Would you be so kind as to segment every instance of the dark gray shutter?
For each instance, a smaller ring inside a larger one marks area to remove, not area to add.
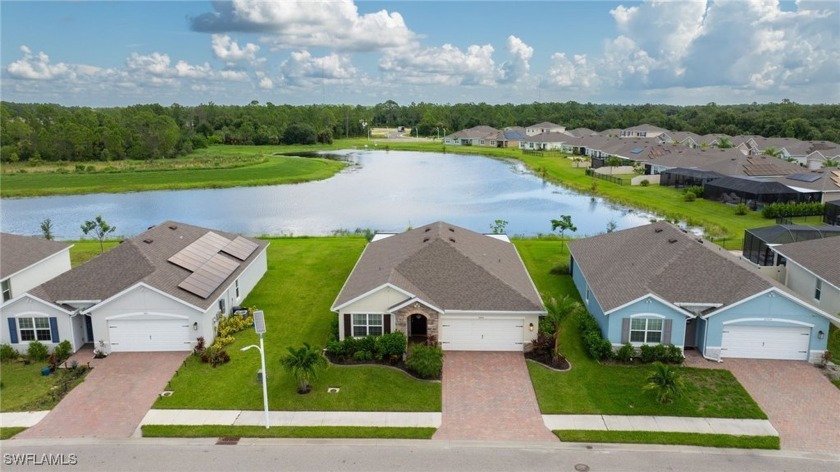
[[[389,314],[384,314],[383,317],[383,334],[387,334],[391,333],[391,315]]]
[[[672,320],[666,319],[664,322],[664,327],[662,339],[662,344],[670,344],[671,342]]]
[[[10,340],[12,344],[16,344],[20,341],[18,341],[18,336],[16,324],[16,320],[17,319],[9,317],[8,320],[9,327],[10,333]]]
[[[352,337],[352,319],[351,314],[344,314],[344,338]]]
[[[56,317],[51,317],[50,316],[49,321],[51,332],[52,341],[53,343],[57,343],[60,341],[58,328],[57,319]]]
[[[621,343],[624,344],[629,342],[630,336],[630,328],[631,318],[626,318],[622,320],[622,324]]]

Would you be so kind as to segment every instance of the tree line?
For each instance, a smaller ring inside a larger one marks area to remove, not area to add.
[[[4,162],[27,161],[70,161],[168,158],[186,154],[211,144],[241,144],[256,145],[331,142],[335,138],[366,136],[370,128],[406,126],[421,137],[440,136],[479,125],[496,127],[527,126],[546,121],[562,124],[568,129],[583,127],[598,131],[627,128],[645,123],[674,131],[690,131],[698,134],[721,133],[731,135],[752,134],[770,137],[791,137],[803,140],[824,140],[840,142],[840,105],[804,105],[785,100],[780,103],[737,105],[718,105],[714,103],[699,106],[582,104],[577,102],[490,105],[485,103],[446,104],[414,103],[405,106],[389,100],[373,106],[349,105],[278,105],[253,101],[247,105],[217,105],[212,102],[195,106],[153,104],[111,108],[68,107],[52,104],[0,103],[0,157]]]

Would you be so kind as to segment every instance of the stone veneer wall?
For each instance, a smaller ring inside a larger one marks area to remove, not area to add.
[[[427,316],[427,336],[433,336],[437,339],[439,335],[439,313],[429,308],[423,304],[415,302],[393,313],[396,322],[395,326],[395,330],[409,335],[408,330],[407,321],[409,316],[419,313]]]

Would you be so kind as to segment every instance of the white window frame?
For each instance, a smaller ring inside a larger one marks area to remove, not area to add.
[[[639,317],[635,318],[631,318],[630,324],[629,339],[632,344],[661,344],[663,339],[665,322],[664,318],[646,317]],[[659,329],[652,328],[650,325],[652,321],[660,323]],[[643,321],[645,325],[641,328],[634,327],[634,322],[641,322]],[[642,333],[642,340],[634,339],[633,333]],[[654,340],[650,339],[653,334],[658,334],[658,340]]]
[[[17,318],[18,338],[21,342],[27,342],[36,341],[53,343],[52,331],[48,317],[30,316],[26,317],[21,317]],[[46,323],[46,327],[42,326],[38,326],[38,322],[42,320]],[[24,332],[31,333],[31,338],[24,337]],[[28,321],[29,326],[24,327],[24,321]],[[46,334],[46,336],[41,335]]]
[[[351,315],[351,333],[354,338],[360,338],[372,335],[380,335],[384,334],[384,315],[375,313],[369,314],[355,313]],[[378,317],[378,322],[376,321],[376,317]]]
[[[822,300],[821,299],[822,285],[822,280],[818,278],[816,280],[815,286],[814,299],[818,301]]]
[[[12,298],[11,287],[10,279],[7,279],[0,282],[0,286],[2,287],[2,299],[4,302],[9,300]]]
[[[237,278],[234,283],[235,295],[236,300],[239,301],[241,297],[240,294],[240,290],[239,279]]]

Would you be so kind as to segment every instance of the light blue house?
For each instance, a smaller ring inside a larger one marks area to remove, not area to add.
[[[697,349],[708,359],[741,358],[776,359],[819,361],[826,348],[830,321],[840,325],[839,319],[807,303],[782,285],[767,279],[743,265],[725,251],[664,222],[648,225],[570,242],[572,276],[586,307],[600,325],[602,333],[616,348],[628,342],[636,347],[646,344],[673,344],[684,349]]]

